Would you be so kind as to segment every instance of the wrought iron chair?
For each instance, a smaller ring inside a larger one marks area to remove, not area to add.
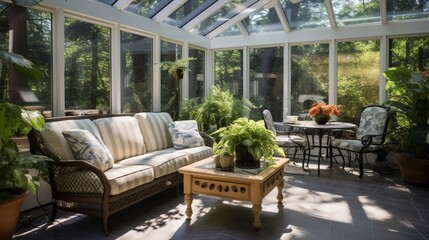
[[[261,114],[264,121],[267,129],[272,131],[275,137],[275,141],[278,146],[283,148],[287,155],[289,149],[294,149],[294,154],[293,159],[295,160],[298,149],[303,152],[303,163],[306,158],[306,152],[308,144],[305,138],[285,127],[283,124],[276,126],[274,122],[270,111],[261,105]]]
[[[376,153],[384,150],[385,145],[384,144],[390,119],[395,114],[390,109],[390,107],[379,105],[370,105],[363,107],[358,117],[357,128],[353,135],[350,135],[350,130],[344,131],[342,132],[348,132],[348,136],[355,136],[347,139],[342,138],[337,132],[331,140],[330,149],[332,155],[332,149],[336,149],[338,150],[343,161],[343,167],[344,169],[345,161],[344,156],[340,150],[347,150],[350,164],[351,152],[356,154],[359,165],[359,178],[363,178],[363,154],[370,153]]]

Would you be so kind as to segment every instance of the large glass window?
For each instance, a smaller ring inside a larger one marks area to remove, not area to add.
[[[225,50],[221,51],[215,51],[215,84],[230,90],[232,94],[236,97],[242,98],[243,94],[243,50]]]
[[[170,113],[173,119],[178,119],[179,110],[181,95],[181,80],[172,78],[168,75],[168,71],[161,71],[161,110]],[[174,62],[176,59],[180,59],[182,56],[182,46],[177,44],[165,41],[161,41],[161,62],[168,61]]]
[[[423,36],[421,37],[414,37],[394,38],[389,40],[389,67],[404,67],[417,71],[429,70],[429,36]]]
[[[308,112],[311,107],[312,103],[320,101],[327,102],[328,96],[329,63],[329,44],[311,44],[309,45],[304,45],[292,46],[291,51],[291,70],[291,115],[297,115],[301,118],[305,118]]]
[[[389,20],[393,21],[397,21],[409,19],[429,18],[429,0],[387,0],[387,15]]]
[[[75,114],[81,114],[86,112],[99,110],[106,111],[110,110],[111,67],[110,38],[111,30],[109,28],[94,24],[69,18],[65,18],[65,101],[66,115]]]
[[[265,8],[252,14],[241,22],[243,23],[249,33],[269,32],[276,31],[282,31],[283,27],[274,8]]]
[[[280,0],[283,9],[291,29],[294,30],[310,28],[329,27],[330,25],[326,8],[323,0],[307,1],[284,0]]]
[[[343,26],[352,24],[367,23],[373,23],[381,21],[380,14],[380,5],[379,0],[369,0],[365,1],[355,0],[332,0],[332,2],[334,13],[338,26]]]
[[[50,116],[51,105],[52,103],[51,85],[52,43],[52,17],[50,13],[26,8],[2,2],[0,4],[0,17],[2,20],[2,25],[0,29],[0,50],[13,52],[22,55],[33,62],[42,71],[42,77],[40,82],[17,73],[13,69],[9,69],[9,65],[5,61],[1,61],[0,70],[0,100],[7,101],[30,108],[35,108],[44,112],[46,116]]]
[[[148,37],[138,35],[133,33],[121,32],[121,100],[122,112],[135,112],[152,111],[153,81],[152,83],[153,75],[153,39]]]
[[[337,100],[338,105],[340,105],[341,114],[339,118],[340,120],[348,122],[356,122],[357,115],[361,110],[362,107],[370,104],[377,104],[379,101],[379,76],[380,61],[379,40],[369,40],[367,41],[341,42],[338,43],[338,77]]]
[[[199,101],[202,101],[204,97],[205,72],[204,70],[205,68],[205,51],[193,48],[189,48],[189,57],[192,57],[197,59],[194,61],[190,61],[189,64],[189,69],[190,71],[188,72],[189,76],[189,98],[199,98]]]
[[[273,47],[271,48],[255,48],[250,50],[250,101],[256,106],[260,106],[262,105],[268,108],[272,113],[274,121],[282,121],[283,113],[283,47]],[[255,109],[250,116],[253,119],[261,119],[259,109]]]

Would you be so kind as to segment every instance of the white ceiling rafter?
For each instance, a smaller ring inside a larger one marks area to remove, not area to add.
[[[124,10],[132,1],[133,0],[119,0],[112,6],[120,10]]]
[[[250,6],[246,9],[224,23],[206,35],[207,38],[211,39],[215,37],[226,30],[240,21],[247,17],[254,12],[262,8],[263,8],[272,2],[272,0],[261,0]]]
[[[387,24],[387,4],[386,0],[380,0],[380,9],[381,23],[384,24],[382,25]]]
[[[243,36],[249,36],[249,33],[245,27],[240,20],[236,25],[238,29],[239,29]]]
[[[174,0],[165,7],[155,15],[152,19],[157,22],[161,22],[163,21],[171,14],[184,4],[187,0]]]
[[[325,6],[326,7],[328,16],[330,23],[331,28],[333,29],[337,28],[337,24],[336,19],[334,14],[332,0],[324,0]]]
[[[289,32],[291,31],[290,26],[285,15],[282,7],[279,1],[278,1],[274,3],[274,7],[280,21],[283,27],[285,32]]]
[[[220,0],[218,1],[202,12],[197,16],[182,27],[183,30],[188,31],[189,31],[203,21],[212,15],[212,14],[220,9],[232,0]]]

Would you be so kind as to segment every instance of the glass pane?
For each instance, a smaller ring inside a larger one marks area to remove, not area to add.
[[[42,74],[41,80],[38,81],[17,73],[10,67],[6,61],[0,61],[0,101],[3,100],[33,109],[37,109],[43,112],[46,117],[51,116],[52,93],[51,90],[52,77],[51,73],[52,55],[52,17],[50,13],[45,12],[12,5],[7,3],[0,3],[0,9],[2,12],[2,23],[0,34],[0,49],[3,51],[10,51],[22,55],[34,63],[41,70]],[[13,35],[10,35],[9,26],[13,28]]]
[[[157,14],[160,11],[167,5],[173,1],[171,0],[133,0],[124,10],[128,11],[141,15],[145,17],[151,18]]]
[[[324,0],[300,1],[280,0],[281,4],[286,16],[290,26],[292,30],[323,27],[330,27],[329,21],[326,8],[324,4]]]
[[[388,20],[393,21],[410,19],[429,18],[429,0],[387,0],[387,10]]]
[[[238,29],[236,25],[234,25],[228,29],[220,34],[219,33],[218,37],[233,36],[242,35],[241,31]]]
[[[137,112],[152,111],[152,107],[153,85],[152,81],[153,77],[153,64],[152,66],[153,58],[153,40],[154,39],[126,32],[121,32],[121,100],[122,112]]]
[[[394,38],[389,40],[389,67],[405,67],[414,71],[425,71],[429,70],[429,35],[427,36],[418,37],[398,38]]]
[[[365,1],[359,0],[332,0],[332,2],[334,13],[338,26],[342,26],[346,25],[362,23],[372,23],[381,22],[380,13],[380,9],[379,0],[369,0]]]
[[[369,40],[367,41],[341,42],[338,43],[338,75],[337,102],[340,107],[341,113],[339,117],[339,120],[347,122],[356,123],[357,115],[361,110],[362,107],[370,104],[378,104],[379,100],[379,83],[380,53],[379,40]]]
[[[82,114],[89,111],[94,112],[97,110],[110,111],[110,106],[111,62],[110,44],[111,29],[106,27],[69,18],[65,18],[65,101],[66,115]]]
[[[109,5],[114,5],[117,1],[118,0],[95,0]]]
[[[292,46],[291,51],[291,111],[290,115],[298,115],[302,119],[306,117],[309,109],[310,109],[312,104],[319,101],[327,102],[328,96],[329,61],[329,44],[311,44],[309,45],[304,45]],[[285,112],[289,112],[286,108]]]
[[[193,57],[197,59],[194,61],[190,61],[189,63],[189,67],[190,71],[188,72],[189,76],[189,98],[199,98],[201,102],[204,97],[205,72],[205,51],[197,49],[191,48],[189,48],[189,57]]]
[[[225,50],[223,51],[215,51],[215,84],[221,86],[222,88],[226,88],[230,90],[234,97],[242,98],[243,94],[243,50]]]
[[[273,47],[271,48],[256,48],[250,50],[250,99],[253,104],[258,107],[262,105],[266,107],[271,111],[274,121],[282,121],[283,117],[283,47]],[[259,109],[254,109],[251,113],[251,119],[262,119]]]
[[[205,20],[197,25],[197,26],[190,31],[195,32],[201,35],[206,35],[230,19],[246,9],[249,5],[250,6],[258,1],[255,0],[233,0],[227,4],[222,8],[213,14]]]
[[[284,30],[282,25],[274,8],[270,8],[268,9],[263,9],[257,12],[252,14],[248,17],[242,21],[242,22],[246,28],[249,33],[267,32],[278,31],[282,31]]]
[[[173,26],[182,27],[190,21],[199,14],[216,2],[215,0],[188,0],[169,16],[164,22],[169,24]]]
[[[168,71],[161,71],[161,110],[169,113],[174,120],[178,120],[179,108],[180,104],[178,99],[181,99],[181,80],[177,80],[173,79],[168,75]],[[168,61],[174,61],[182,57],[182,46],[177,44],[165,41],[161,41],[161,62]]]

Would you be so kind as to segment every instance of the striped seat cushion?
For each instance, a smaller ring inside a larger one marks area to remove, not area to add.
[[[127,158],[132,157],[143,154],[146,152],[143,138],[140,131],[137,121],[134,117],[128,116],[122,116],[120,117],[102,118],[94,120],[95,125],[98,127],[100,134],[105,145],[108,147],[112,154],[114,162]]]
[[[98,140],[102,141],[100,134],[95,124],[91,120],[87,119],[80,120],[68,120],[53,122],[48,122],[45,126],[41,132],[41,136],[44,144],[50,154],[54,157],[58,159],[67,160],[75,160],[75,157],[62,133],[64,130],[77,129],[81,129],[86,130],[93,134]]]
[[[186,155],[188,158],[189,163],[193,163],[204,159],[210,157],[214,155],[213,150],[211,147],[206,146],[202,146],[198,147],[190,148],[178,150],[174,148],[168,148],[182,154]]]
[[[172,118],[168,113],[164,112],[156,113],[150,112],[140,113],[135,114],[135,118],[137,119],[140,129],[142,135],[144,139],[147,152],[151,152],[160,150],[168,148],[173,146],[170,133],[167,127],[167,123],[173,122]]]
[[[188,159],[186,155],[177,151],[170,151],[170,149],[166,149],[158,151],[150,152],[143,155],[130,158],[119,161],[118,164],[130,166],[139,165],[148,165],[153,167],[154,175],[155,178],[161,177],[176,171],[180,168],[188,164]]]

